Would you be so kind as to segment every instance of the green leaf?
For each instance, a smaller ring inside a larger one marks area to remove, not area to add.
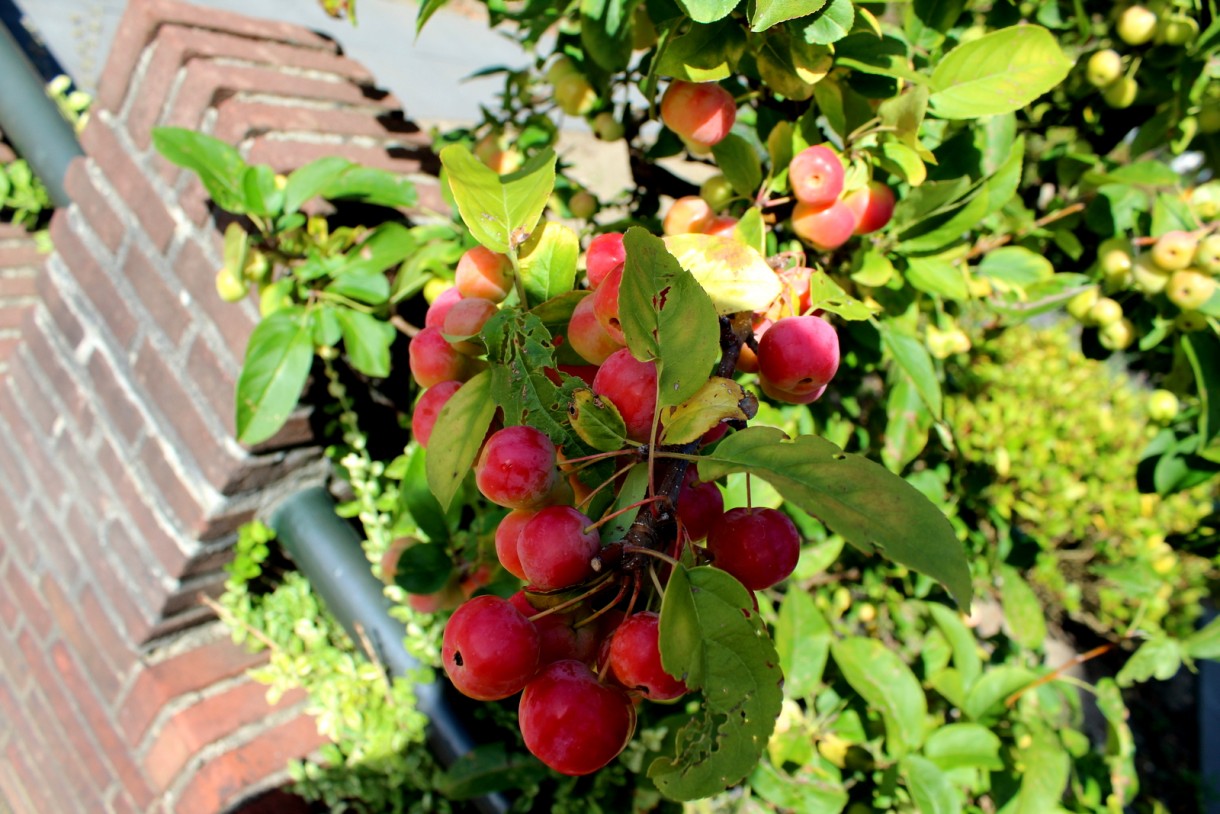
[[[748,471],[775,487],[784,498],[815,517],[867,554],[876,552],[942,582],[963,608],[969,608],[972,584],[964,551],[946,517],[914,487],[878,464],[860,456],[844,452],[837,446],[817,436],[803,436],[791,441],[779,429],[757,426],[731,434],[698,463],[701,480],[715,480],[728,473]]]
[[[444,546],[438,543],[427,543],[421,542],[409,546],[402,551],[397,562],[394,577],[395,584],[412,594],[427,594],[436,592],[445,586],[453,569],[453,563]]]
[[[223,256],[223,265],[238,278],[242,277],[246,264],[250,242],[249,235],[239,223],[231,221],[224,231]]]
[[[341,174],[329,182],[321,191],[321,196],[328,200],[354,200],[370,204],[394,208],[411,208],[419,201],[413,182],[404,176],[384,170],[354,164]]]
[[[678,800],[696,800],[733,786],[755,768],[765,748],[782,705],[782,679],[778,657],[746,589],[725,572],[706,566],[692,569],[675,568],[666,588],[660,615],[660,646],[663,668],[672,675],[682,677],[689,689],[703,692],[700,710],[676,735],[674,757],[657,757],[647,772],[664,796]]]
[[[909,377],[899,374],[892,383],[886,401],[886,423],[883,446],[881,451],[882,459],[890,470],[899,473],[926,448],[929,431],[933,422],[932,417]]]
[[[632,53],[633,25],[633,13],[640,0],[580,0],[580,38],[585,52],[602,69],[613,72],[627,67]]]
[[[407,514],[427,537],[433,542],[444,543],[448,541],[450,536],[450,525],[444,512],[427,485],[426,451],[422,446],[416,445],[409,449],[406,469],[399,484],[398,501],[399,511]]]
[[[667,76],[694,82],[707,82],[723,80],[733,74],[746,45],[746,35],[740,26],[730,19],[709,25],[694,24],[684,33],[671,39],[658,60],[656,74]]]
[[[975,767],[993,771],[1000,771],[1005,767],[1000,754],[1002,743],[998,735],[982,725],[964,722],[947,724],[934,730],[928,737],[922,753],[942,770],[949,771],[960,768]]]
[[[608,399],[602,399],[591,390],[582,388],[576,391],[569,411],[571,425],[575,433],[594,450],[605,452],[621,449],[626,444],[626,429],[624,421],[616,406]]]
[[[1190,658],[1215,660],[1220,659],[1220,618],[1215,618],[1204,627],[1183,640],[1181,644],[1183,654]]]
[[[1200,406],[1198,426],[1199,444],[1199,454],[1209,457],[1206,450],[1220,445],[1220,339],[1213,332],[1199,331],[1182,335],[1182,349],[1193,370],[1199,394]]]
[[[919,290],[951,300],[962,301],[969,299],[969,290],[961,270],[953,261],[940,257],[910,257],[904,276],[909,283]]]
[[[1163,681],[1173,677],[1181,669],[1183,652],[1182,645],[1177,641],[1162,635],[1144,641],[1122,667],[1116,677],[1118,685],[1125,688],[1154,678]]]
[[[339,275],[350,273],[363,274],[383,274],[409,257],[418,249],[418,241],[411,230],[399,223],[388,222],[379,225],[371,230],[359,244],[345,255],[343,264],[337,273]]]
[[[252,332],[236,387],[236,429],[238,441],[248,445],[257,444],[269,438],[278,431],[296,406],[309,374],[314,354],[312,322],[303,308],[292,307],[280,310],[262,320]]]
[[[1033,25],[1020,25],[994,31],[956,47],[938,61],[932,75],[933,92],[928,101],[936,115],[948,119],[972,119],[1019,110],[1056,86],[1066,78],[1073,64],[1064,54],[1053,35],[1047,29]]]
[[[960,613],[946,606],[936,603],[928,603],[927,607],[934,621],[949,642],[953,652],[953,662],[962,679],[964,689],[969,689],[982,671],[982,666],[978,651],[978,647],[974,635],[962,620]]]
[[[1051,278],[1054,274],[1054,267],[1046,257],[1020,246],[1005,246],[987,252],[975,271],[980,275],[1005,284],[1023,289]]]
[[[849,637],[832,644],[831,653],[845,680],[863,699],[869,707],[881,714],[886,730],[886,753],[895,758],[899,758],[919,748],[924,741],[927,713],[926,697],[917,677],[903,660],[879,641],[858,637]]]
[[[336,277],[324,290],[359,302],[371,305],[378,305],[387,301],[390,293],[390,284],[388,278],[382,274],[345,273]]]
[[[448,510],[466,475],[470,473],[496,410],[496,405],[491,396],[491,375],[489,371],[483,371],[464,384],[449,400],[441,410],[433,429],[434,437],[448,439],[448,443],[434,445],[426,460],[427,481],[443,510]]]
[[[999,568],[999,575],[1001,579],[1001,602],[1007,628],[1012,638],[1023,647],[1030,649],[1038,649],[1046,638],[1047,630],[1041,602],[1016,569],[1006,565]]]
[[[712,23],[727,17],[741,0],[678,0],[679,5],[683,8],[691,19],[698,23]]]
[[[418,36],[427,22],[435,12],[447,4],[450,0],[425,0],[420,5],[416,23],[416,36]]]
[[[252,214],[268,217],[275,217],[279,215],[283,205],[284,193],[278,188],[274,171],[267,165],[248,166],[242,176],[242,188],[246,211]]]
[[[161,155],[174,164],[195,172],[211,198],[221,209],[241,215],[245,210],[244,174],[248,166],[234,147],[214,137],[182,128],[158,127],[152,131],[153,144]]]
[[[756,55],[757,68],[764,82],[774,93],[795,101],[804,101],[813,96],[815,87],[828,73],[835,64],[828,46],[811,44],[798,36],[794,36],[785,28],[768,31]]]
[[[1040,732],[1032,735],[1032,740],[1028,746],[1017,750],[1016,759],[1022,766],[1021,785],[1016,797],[1003,810],[1004,814],[1044,814],[1057,810],[1070,778],[1071,759],[1052,732]]]
[[[733,238],[701,234],[669,235],[662,239],[666,248],[677,260],[680,266],[691,274],[710,298],[718,315],[748,311],[765,310],[781,293],[782,285],[762,254],[755,249]]]
[[[907,755],[900,763],[899,768],[905,784],[918,811],[922,814],[960,814],[962,807],[962,799],[961,794],[950,781],[948,777],[936,763],[918,755]]]
[[[293,171],[289,176],[284,192],[283,210],[287,213],[297,212],[307,202],[320,194],[353,166],[352,162],[339,156],[326,156],[315,160]]]
[[[831,641],[831,628],[807,591],[794,590],[786,593],[775,625],[775,645],[785,679],[784,694],[796,698],[813,698],[821,685]]]
[[[649,479],[648,464],[643,462],[636,465],[629,470],[619,491],[614,504],[615,511],[627,508],[646,497]],[[601,528],[601,539],[605,542],[612,542],[622,539],[635,519],[635,512],[627,512],[617,516]]]
[[[533,158],[518,172],[502,178],[482,163],[464,146],[455,143],[441,150],[440,158],[447,174],[448,182],[463,221],[477,240],[489,249],[504,254],[525,241],[538,223],[554,187],[556,154],[549,148]]]
[[[549,772],[538,760],[522,750],[509,750],[504,743],[491,743],[478,746],[458,757],[450,767],[437,778],[436,792],[447,800],[464,801],[496,792],[533,787]],[[425,6],[420,13],[422,18]]]
[[[734,229],[734,238],[756,250],[761,254],[766,252],[766,228],[759,208],[751,207],[740,217]]]
[[[1139,779],[1135,764],[1135,746],[1133,734],[1128,723],[1129,712],[1122,699],[1122,693],[1114,679],[1106,677],[1098,681],[1094,688],[1097,706],[1108,724],[1109,730],[1105,752],[1110,771],[1112,788],[1121,807],[1135,799],[1139,791]]]
[[[527,241],[520,247],[519,272],[530,306],[536,306],[572,290],[575,282],[580,251],[579,237],[573,229],[560,223],[546,222],[539,228],[534,230]]]
[[[375,378],[386,378],[390,372],[390,347],[398,333],[392,324],[369,314],[347,308],[336,308],[335,312],[341,327],[346,355],[354,368],[365,375]]]
[[[846,37],[853,27],[855,16],[855,10],[852,0],[831,0],[806,21],[802,20],[803,25],[801,32],[807,43],[825,45],[834,43]]]
[[[985,671],[969,690],[963,710],[969,718],[985,725],[992,723],[1005,713],[1005,700],[1037,679],[1037,675],[1025,668],[1013,665],[1001,665]]]
[[[707,380],[719,354],[719,325],[714,305],[694,277],[683,269],[667,249],[664,242],[638,227],[631,227],[624,236],[626,258],[619,295],[620,318],[628,347],[636,358],[641,360],[656,359],[658,372],[658,406],[663,408],[680,404],[695,394]]]
[[[915,337],[905,333],[888,322],[881,322],[878,326],[883,342],[898,366],[910,379],[934,417],[938,419],[942,416],[942,392],[931,357],[923,343]]]
[[[760,158],[754,148],[747,140],[730,132],[722,140],[711,148],[717,164],[736,192],[740,195],[752,198],[758,190],[763,178]]]
[[[848,804],[850,797],[837,768],[820,756],[812,763],[801,766],[795,776],[784,773],[763,761],[751,774],[748,782],[749,790],[779,810],[799,812],[803,814],[840,814]]]
[[[323,303],[311,310],[311,314],[313,322],[313,343],[319,347],[334,347],[342,338],[342,329],[337,315],[338,307]]]
[[[779,23],[813,14],[823,8],[828,0],[757,0],[750,15],[751,30],[755,32],[761,32]]]

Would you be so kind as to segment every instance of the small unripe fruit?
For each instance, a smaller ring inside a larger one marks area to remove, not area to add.
[[[227,266],[222,266],[216,274],[215,283],[217,292],[221,299],[227,302],[237,302],[247,296],[249,290],[246,280]]]
[[[1160,424],[1167,424],[1173,421],[1178,415],[1180,408],[1179,400],[1173,392],[1159,388],[1150,395],[1148,405],[1148,413],[1151,420]]]
[[[492,132],[485,135],[476,142],[473,151],[474,155],[489,168],[500,175],[510,174],[520,168],[524,162],[524,156],[519,150],[503,146],[500,141],[500,134]]]
[[[1139,90],[1138,84],[1133,77],[1121,77],[1103,89],[1102,93],[1103,99],[1108,106],[1114,109],[1124,109],[1133,105]]]
[[[663,95],[660,107],[661,118],[665,125],[687,142],[698,146],[709,147],[721,141],[728,133],[734,124],[736,116],[736,104],[731,94],[714,82],[694,83],[681,80],[673,80]]]
[[[1116,26],[1116,32],[1119,38],[1128,45],[1137,46],[1145,44],[1151,41],[1157,30],[1157,15],[1147,8],[1139,5],[1134,5],[1124,10],[1119,17]]]
[[[1131,345],[1135,338],[1135,329],[1133,323],[1128,319],[1124,318],[1100,329],[1098,336],[1100,344],[1108,350],[1116,351],[1125,349]]]
[[[1198,270],[1214,276],[1220,273],[1220,234],[1211,234],[1200,240],[1193,259],[1193,264]]]
[[[698,196],[685,196],[675,200],[663,218],[662,232],[666,235],[701,233],[716,215],[707,201]]]
[[[1118,52],[1112,49],[1104,49],[1093,54],[1089,59],[1086,66],[1086,79],[1092,85],[1100,89],[1104,88],[1119,78],[1122,74],[1122,59]]]
[[[1107,297],[1103,297],[1098,299],[1090,309],[1088,314],[1089,320],[1092,324],[1103,328],[1116,322],[1123,318],[1123,308],[1117,301]]]
[[[1096,287],[1091,287],[1073,296],[1066,305],[1066,310],[1070,316],[1083,324],[1091,324],[1090,311],[1100,298],[1100,293]]]
[[[716,174],[706,179],[700,187],[700,197],[716,212],[723,210],[734,198],[735,194],[731,184],[723,174]]]
[[[1123,238],[1116,237],[1103,241],[1098,248],[1097,261],[1106,284],[1113,287],[1122,287],[1129,279],[1134,263],[1133,254],[1129,242]]]
[[[1165,291],[1167,298],[1175,305],[1184,311],[1195,311],[1209,301],[1216,290],[1217,284],[1216,279],[1191,269],[1175,271],[1171,276]]]
[[[592,218],[598,210],[598,202],[596,197],[589,192],[584,190],[580,190],[573,194],[569,200],[568,207],[573,217],[584,220]]]
[[[622,123],[617,119],[612,111],[605,110],[599,113],[593,118],[591,125],[595,136],[601,140],[609,142],[617,141],[623,138],[625,132]]]
[[[1190,266],[1198,245],[1198,238],[1189,232],[1177,230],[1164,233],[1159,237],[1150,252],[1151,258],[1160,268],[1166,271],[1176,271],[1184,269]]]
[[[1187,333],[1205,330],[1209,327],[1207,317],[1199,312],[1195,311],[1182,311],[1174,318],[1174,327],[1178,330]]]
[[[456,286],[463,297],[482,298],[497,303],[503,301],[512,289],[513,279],[513,269],[511,261],[506,255],[499,254],[481,245],[467,250],[459,260],[455,274]]]
[[[583,75],[574,72],[562,76],[554,84],[554,97],[561,110],[568,115],[583,116],[592,110],[596,104],[598,99],[596,91]]]
[[[1136,289],[1147,296],[1152,296],[1161,292],[1165,289],[1169,279],[1169,273],[1162,269],[1146,255],[1142,255],[1136,261],[1132,269],[1132,279]]]
[[[1173,46],[1182,46],[1191,42],[1198,36],[1199,30],[1198,23],[1190,16],[1183,14],[1174,14],[1160,21],[1157,32],[1157,41]]]

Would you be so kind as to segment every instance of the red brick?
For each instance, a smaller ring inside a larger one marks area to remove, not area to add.
[[[141,464],[172,517],[176,519],[180,528],[189,537],[195,537],[199,529],[206,527],[205,508],[188,484],[184,482],[184,476],[168,463],[165,451],[159,448],[157,444],[150,442],[141,447],[139,458]]]
[[[304,49],[266,40],[253,40],[224,33],[204,31],[167,24],[161,28],[151,46],[152,54],[144,73],[140,89],[126,115],[126,126],[135,143],[142,149],[148,147],[152,128],[157,125],[180,67],[197,58],[212,59],[238,59],[244,62],[262,63],[277,68],[291,68],[329,73],[358,84],[371,84],[373,78],[364,67],[332,52],[313,49]]]
[[[139,675],[123,701],[118,716],[119,724],[127,742],[134,746],[142,741],[149,726],[160,711],[169,701],[186,693],[195,692],[226,679],[236,676],[266,660],[267,653],[250,653],[232,643],[226,633],[223,638],[217,638],[148,665]],[[214,630],[223,631],[218,624]]]
[[[0,456],[0,472],[11,496],[22,504],[28,504],[35,492],[35,485],[32,477],[22,465],[17,455],[7,454]],[[8,392],[0,388],[0,437],[11,439],[16,437],[17,430],[10,425],[9,414],[16,409]],[[29,565],[33,563],[37,552],[33,545],[17,546],[21,559]],[[8,531],[19,530],[28,524],[28,515],[23,511],[14,516],[17,526],[17,530],[10,525]]]
[[[120,633],[120,629],[113,621],[113,605],[105,605],[99,600],[96,592],[91,585],[85,585],[79,592],[79,606],[87,627],[87,634],[91,636],[99,650],[107,656],[121,674],[128,672],[136,657],[129,640]]]
[[[7,369],[7,362],[11,359],[23,342],[19,334],[15,336],[8,336],[0,335],[0,361]]]
[[[179,712],[166,721],[149,747],[143,761],[144,772],[154,784],[167,787],[200,749],[231,734],[244,726],[258,722],[274,712],[277,708],[285,708],[302,700],[304,694],[299,690],[285,696],[275,708],[266,703],[267,687],[248,679],[220,693],[211,695]]]
[[[46,402],[40,387],[34,380],[30,369],[31,365],[23,360],[21,364],[14,364],[11,368],[6,382],[17,404],[21,406],[34,427],[36,435],[44,442],[51,434],[56,422],[56,411],[46,408]]]
[[[217,268],[196,241],[186,241],[172,264],[192,298],[192,303],[217,329],[235,359],[244,359],[246,343],[255,324],[255,320],[251,312],[244,307],[221,300],[215,289],[214,279]]]
[[[0,330],[12,330],[20,328],[29,311],[33,307],[33,303],[17,304],[6,304],[0,303]]]
[[[23,744],[13,743],[5,752],[7,763],[16,777],[21,778],[34,814],[45,814],[50,811],[68,811],[77,810],[82,801],[75,799],[58,776],[53,783],[42,774],[43,769],[53,769],[52,765],[37,765],[42,762],[31,761],[30,755],[35,752]],[[54,754],[49,749],[41,754]],[[15,801],[9,799],[10,804],[16,805]]]
[[[141,544],[137,546],[131,541],[125,546],[136,559],[128,563],[129,569],[147,560],[146,554],[151,552],[164,569],[164,573],[172,576],[179,574],[188,556],[181,550],[175,533],[162,523],[153,507],[137,487],[130,470],[132,462],[129,457],[120,458],[112,446],[107,443],[99,447],[97,459],[100,467],[118,500],[117,513],[131,522]],[[132,540],[136,539],[123,532],[123,538]]]
[[[0,807],[7,805],[7,810],[15,814],[37,814],[37,810],[25,790],[24,782],[29,782],[33,778],[22,778],[20,774],[13,766],[0,764]]]
[[[200,769],[182,793],[177,814],[211,814],[224,809],[238,800],[244,791],[257,782],[283,770],[290,760],[304,757],[327,742],[317,732],[316,725],[312,718],[301,715],[273,729],[267,730],[248,742],[216,758]]]
[[[56,250],[83,292],[92,303],[100,318],[100,324],[108,328],[120,348],[128,349],[136,333],[137,324],[128,307],[126,300],[119,292],[111,279],[69,224],[65,217],[52,220],[51,232]]]
[[[88,438],[95,421],[95,412],[91,400],[93,393],[87,396],[83,387],[84,377],[73,359],[68,360],[71,370],[65,364],[65,355],[48,336],[42,324],[36,319],[32,319],[23,327],[23,341],[28,349],[29,357],[37,361],[41,378],[48,383],[74,421],[79,438]]]
[[[41,581],[42,592],[55,619],[60,634],[72,648],[84,666],[85,673],[89,676],[91,688],[96,696],[103,699],[115,697],[120,688],[121,677],[115,665],[98,647],[79,615],[75,601],[69,599],[58,582],[45,574]]]
[[[43,652],[30,636],[23,635],[19,643],[25,659],[25,666],[32,672],[36,687],[24,700],[35,718],[43,718],[43,724],[38,728],[48,737],[53,736],[47,725],[56,723],[65,743],[57,749],[53,743],[48,743],[48,754],[71,754],[73,759],[62,764],[62,769],[73,770],[83,769],[88,778],[81,777],[75,785],[82,790],[91,786],[98,789],[105,788],[111,779],[111,773],[99,755],[97,746],[91,738],[73,706],[88,706],[97,702],[91,695],[76,699],[76,705],[69,698],[72,694],[61,681],[61,676],[51,666]],[[45,706],[50,708],[50,714],[37,709],[34,699],[40,696],[46,699]]]
[[[6,570],[1,578],[5,587],[5,592],[11,596],[17,607],[21,609],[21,614],[27,624],[27,631],[31,630],[41,639],[49,635],[53,619],[47,606],[33,589],[28,579],[19,566],[10,561]]]
[[[79,712],[84,716],[92,733],[102,748],[102,753],[116,773],[125,788],[138,803],[146,803],[152,799],[152,792],[138,768],[132,760],[111,720],[100,705],[94,703],[90,687],[81,670],[81,666],[62,642],[51,646],[51,656],[56,668],[67,686]]]
[[[35,280],[37,273],[37,269],[6,269],[0,272],[0,301],[16,300],[18,304],[29,304],[37,301],[37,292]]]
[[[420,173],[430,156],[417,151],[393,151],[403,153],[401,158],[391,153],[392,148],[362,147],[348,144],[337,149],[335,144],[296,140],[289,136],[261,136],[253,140],[245,159],[252,164],[267,163],[277,172],[286,172],[325,156],[337,154],[358,163],[405,175]]]
[[[113,255],[117,252],[127,230],[125,223],[116,212],[117,196],[101,190],[90,175],[90,164],[88,158],[80,157],[70,163],[64,178],[65,189],[91,231]]]
[[[92,565],[92,577],[98,591],[120,620],[125,638],[132,643],[142,643],[148,640],[155,621],[153,613],[140,605],[138,601],[143,598],[139,591],[135,591],[130,583],[131,573],[129,569],[117,570],[106,557],[96,557]],[[108,529],[107,537],[112,547],[117,534]],[[150,582],[145,590],[155,590],[158,583]]]
[[[33,240],[19,240],[10,242],[0,243],[0,268],[7,269],[26,269],[37,271],[44,263],[46,256],[38,250],[37,245]]]
[[[104,176],[139,222],[158,251],[165,252],[176,228],[175,223],[165,206],[162,193],[158,191],[118,138],[111,126],[102,115],[91,115],[88,125],[80,137],[86,154],[94,160]]]
[[[130,0],[119,26],[100,80],[97,101],[100,106],[113,112],[119,111],[132,79],[132,75],[146,46],[152,41],[161,25],[172,24],[207,30],[221,31],[256,40],[268,39],[302,48],[336,52],[335,43],[302,27],[282,22],[259,20],[234,13],[194,6],[169,0]]]
[[[16,441],[22,455],[21,462],[26,470],[33,474],[35,483],[35,495],[40,495],[53,507],[63,490],[62,473],[58,462],[52,459],[45,444],[45,435],[29,421],[26,413],[30,408],[26,405],[16,403],[15,399],[20,399],[20,395],[9,391],[9,395],[0,405],[0,412],[7,418],[13,433],[9,438]],[[18,364],[10,368],[9,377],[1,384],[11,386],[13,374],[22,366]],[[46,519],[35,516],[34,521]]]
[[[146,420],[137,403],[130,395],[104,352],[96,349],[89,355],[86,367],[88,372],[88,381],[91,385],[91,395],[95,408],[108,417],[113,425],[118,431],[123,441],[130,445],[135,443],[145,432]]]
[[[276,104],[229,99],[220,104],[213,135],[234,144],[240,143],[250,136],[270,133],[305,132],[339,136],[360,137],[400,143],[404,148],[428,151],[431,138],[415,125],[403,119],[399,111],[386,111],[378,114],[362,109],[322,109],[315,106]]]
[[[48,271],[38,276],[37,283],[39,296],[58,333],[69,348],[76,348],[83,339],[84,330],[77,316],[68,305],[57,284],[57,278]],[[65,261],[62,257],[53,259],[52,263],[59,266],[61,273],[68,274]],[[52,221],[52,227],[59,218],[58,212]]]
[[[170,287],[158,270],[141,249],[133,245],[128,254],[124,267],[124,274],[155,323],[175,345],[180,341],[187,327],[192,324],[193,316],[183,305],[176,290]]]
[[[187,354],[186,377],[193,382],[202,394],[212,414],[222,425],[226,433],[231,436],[235,434],[235,402],[234,398],[237,376],[240,369],[227,358],[223,361],[210,346],[205,338],[197,336],[191,344]]]

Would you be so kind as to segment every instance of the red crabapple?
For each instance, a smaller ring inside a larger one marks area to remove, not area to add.
[[[685,196],[675,200],[667,211],[663,219],[662,230],[665,235],[700,233],[712,220],[715,216],[713,209],[704,199],[698,196]]]
[[[586,270],[590,289],[596,289],[609,274],[616,269],[621,269],[625,262],[625,250],[623,244],[623,233],[612,232],[598,235],[592,239],[586,252]]]
[[[729,132],[735,122],[736,104],[732,94],[715,83],[694,83],[681,80],[673,80],[663,95],[660,109],[661,117],[666,126],[680,136],[684,141],[693,142],[698,146],[709,147],[721,141]]]
[[[806,148],[793,157],[788,167],[788,179],[795,198],[815,209],[824,209],[834,203],[839,197],[843,189],[845,174],[844,168],[837,154],[830,148],[825,145],[815,145]]]
[[[853,234],[860,235],[869,234],[879,230],[889,223],[895,207],[895,195],[891,188],[883,182],[873,180],[868,186],[854,190],[843,198],[843,202],[855,215],[857,223]]]
[[[459,339],[451,343],[457,351],[469,356],[477,356],[483,353],[485,349],[479,335],[483,327],[498,311],[496,304],[486,299],[472,297],[462,299],[452,305],[445,317],[442,328],[442,334],[454,337],[472,337],[468,339]]]
[[[517,551],[526,581],[535,588],[545,591],[565,588],[584,582],[594,575],[592,561],[600,551],[600,539],[596,529],[590,529],[592,520],[571,506],[550,506],[537,512],[521,529],[517,544]]]
[[[1165,233],[1159,237],[1150,252],[1152,261],[1164,271],[1176,271],[1184,269],[1190,266],[1198,245],[1198,238],[1191,233],[1179,230],[1173,230]]]
[[[653,701],[673,701],[688,692],[685,684],[665,671],[662,665],[659,644],[659,616],[654,612],[642,612],[630,615],[619,625],[612,638],[609,653],[609,666],[615,678],[627,689],[641,692],[644,697]]]
[[[855,213],[841,199],[824,208],[818,208],[803,202],[796,203],[791,216],[792,229],[797,235],[820,251],[830,251],[839,247],[849,240],[857,226]]]
[[[528,521],[537,513],[533,510],[525,509],[515,509],[502,519],[495,531],[494,542],[498,560],[506,571],[523,580],[527,579],[521,567],[517,546],[521,530]]]
[[[636,717],[634,706],[621,690],[601,683],[587,666],[575,660],[562,660],[547,666],[525,687],[519,706],[519,723],[525,744],[529,751],[554,770],[570,776],[587,775],[605,766],[621,752],[634,732]]]
[[[619,297],[623,268],[617,266],[603,279],[590,298],[592,302],[592,307],[597,320],[608,335],[619,345],[625,345],[626,342],[619,316]]]
[[[411,339],[408,347],[409,365],[412,375],[421,387],[428,388],[445,381],[465,381],[479,368],[475,361],[457,351],[444,337],[439,328],[434,327],[423,329]]]
[[[760,387],[763,393],[772,400],[790,404],[810,404],[819,399],[827,389],[827,385],[823,385],[809,392],[803,393],[796,393],[778,388],[764,378],[760,378]]]
[[[539,663],[539,636],[534,626],[508,601],[497,596],[483,595],[469,600],[460,606],[446,624],[442,644],[442,659],[446,672],[456,688],[464,694],[477,700],[489,701],[505,698],[521,690],[534,675]]]
[[[445,381],[434,385],[423,392],[419,398],[413,411],[411,428],[415,438],[423,448],[427,447],[433,428],[441,410],[451,397],[462,386],[462,382],[454,381]]]
[[[657,373],[655,361],[641,362],[633,357],[628,349],[624,348],[610,355],[599,369],[592,386],[593,391],[598,395],[609,399],[619,411],[625,421],[628,438],[645,443],[650,437],[657,400]]]
[[[732,575],[748,589],[756,591],[771,587],[789,576],[796,566],[800,549],[800,535],[792,521],[785,515],[777,510],[766,508],[743,508],[727,511],[709,533],[707,547],[713,558],[713,564]]]
[[[510,508],[519,509],[535,508],[546,503],[559,480],[555,446],[547,436],[535,428],[527,426],[512,426],[498,430],[487,439],[475,467],[475,479],[480,492],[493,503]]]
[[[781,319],[770,327],[759,342],[758,354],[760,375],[776,389],[798,395],[806,395],[828,383],[837,372],[840,356],[838,337],[833,327],[819,316],[798,316]]]
[[[602,325],[596,315],[593,296],[587,296],[578,303],[569,321],[566,337],[569,344],[581,357],[594,365],[600,365],[613,353],[623,347]]]
[[[725,215],[717,215],[710,219],[704,226],[701,233],[731,238],[735,236],[735,230],[738,223],[738,218]]]
[[[592,624],[578,627],[579,619],[574,611],[552,613],[531,620],[538,631],[540,639],[540,667],[557,661],[570,659],[586,663],[592,662],[596,656],[600,641],[596,625]],[[540,610],[533,607],[524,591],[518,591],[508,599],[527,618],[534,616]]]
[[[687,470],[684,484],[679,493],[676,508],[677,517],[693,542],[705,539],[710,529],[718,520],[724,511],[723,494],[714,482],[697,483],[697,473],[693,467]]]
[[[446,316],[450,308],[463,298],[461,293],[454,285],[443,291],[431,304],[425,314],[425,327],[431,327],[442,328]]]
[[[513,271],[511,260],[505,255],[498,254],[480,245],[467,250],[458,261],[455,274],[455,283],[463,297],[476,297],[498,302],[503,301],[512,289]]]

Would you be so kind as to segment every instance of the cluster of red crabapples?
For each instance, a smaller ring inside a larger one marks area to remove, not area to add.
[[[505,426],[489,433],[476,460],[473,479],[485,499],[509,510],[494,532],[499,565],[522,581],[523,589],[507,599],[492,595],[474,596],[456,608],[443,633],[442,661],[455,688],[477,701],[501,700],[520,693],[519,724],[527,748],[547,765],[570,776],[593,773],[614,759],[633,736],[638,701],[672,702],[686,693],[684,682],[663,670],[660,653],[658,617],[644,597],[683,553],[723,569],[753,592],[784,580],[796,566],[801,540],[794,523],[780,511],[767,508],[726,509],[717,484],[698,481],[695,467],[671,458],[658,467],[682,465],[668,475],[673,489],[628,508],[651,516],[659,533],[649,547],[602,539],[599,530],[608,518],[585,515],[597,490],[619,488],[622,478],[612,477],[595,489],[579,479],[580,459],[567,460],[547,435],[530,426]],[[626,348],[618,313],[618,290],[626,264],[622,234],[610,233],[594,237],[585,254],[589,294],[580,301],[562,338],[590,365],[564,369],[585,379],[594,394],[618,408],[631,441],[647,445],[653,431],[657,384],[656,363],[638,361]],[[425,389],[412,416],[416,438],[426,447],[442,406],[482,364],[477,333],[512,288],[512,263],[506,258],[477,247],[460,259],[454,287],[434,301],[410,349],[411,372]],[[739,360],[745,370],[758,370],[763,391],[790,402],[808,402],[821,395],[839,365],[836,331],[820,316],[781,316],[774,310],[759,341]],[[797,314],[801,278],[807,295],[809,268],[780,272],[786,295],[774,308]],[[645,447],[629,444],[619,454],[637,463]],[[721,423],[703,439],[711,444],[729,428]]]

